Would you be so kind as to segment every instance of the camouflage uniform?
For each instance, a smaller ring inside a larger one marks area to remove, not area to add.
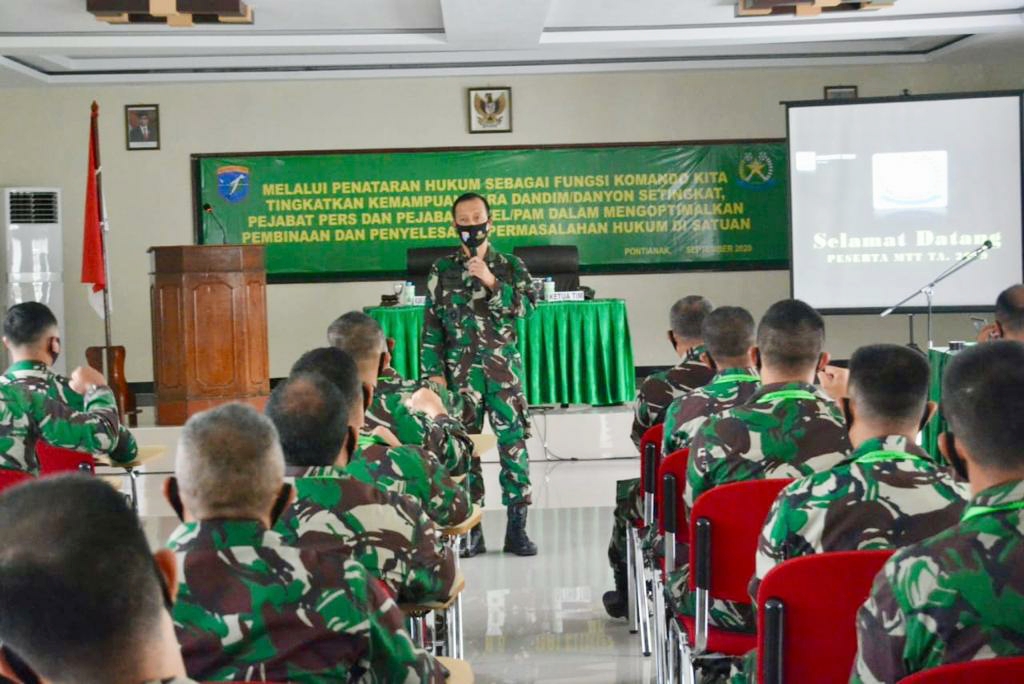
[[[0,383],[11,383],[19,385],[31,392],[45,394],[52,400],[65,404],[75,411],[81,412],[85,410],[83,397],[72,389],[68,378],[55,373],[44,363],[38,361],[24,360],[11,365],[0,379]],[[138,449],[135,439],[126,426],[122,424],[119,428],[117,446],[110,456],[112,460],[123,463],[134,461],[138,455]]]
[[[429,383],[431,389],[439,394],[449,413],[430,420],[424,413],[410,411],[406,403],[416,391],[426,384],[422,382],[405,380],[392,369],[387,367],[379,376],[372,403],[365,415],[365,427],[368,432],[377,427],[388,428],[403,444],[423,447],[437,457],[451,475],[462,475],[470,470],[474,449],[474,444],[457,416],[464,415],[466,403],[459,396],[433,383]],[[475,421],[475,411],[471,406],[468,413]]]
[[[664,421],[669,405],[677,398],[705,385],[713,376],[713,371],[699,360],[705,350],[702,345],[691,349],[677,365],[665,371],[654,373],[645,379],[638,394],[631,437],[635,445],[639,448],[642,435],[650,428]],[[616,506],[613,516],[613,528],[608,551],[609,562],[613,569],[621,570],[626,561],[626,531],[632,521],[642,518],[643,494],[640,489],[640,478],[616,481]]]
[[[893,682],[918,671],[951,663],[1024,654],[1024,480],[1014,480],[984,490],[972,498],[960,522],[937,535],[895,553],[876,578],[871,595],[857,615],[858,647],[852,682]]]
[[[516,343],[516,319],[528,316],[535,304],[530,275],[519,258],[495,251],[491,246],[483,258],[498,282],[493,294],[468,272],[466,265],[469,258],[462,250],[435,263],[428,277],[421,359],[422,375],[427,376],[445,376],[449,388],[462,392],[470,389],[478,406],[474,424],[466,424],[471,433],[482,430],[484,409],[497,436],[501,468],[502,504],[530,503],[531,490],[526,438],[530,435],[528,405],[521,386],[522,361]],[[470,477],[470,487],[474,504],[483,502],[483,480],[479,459],[473,459]]]
[[[699,359],[706,350],[703,346],[692,347],[677,365],[664,371],[654,373],[646,378],[642,384],[637,397],[631,434],[631,438],[635,445],[639,449],[643,434],[656,425],[663,423],[670,404],[677,398],[710,382],[715,372]]]
[[[285,478],[294,485],[296,500],[281,516],[274,528],[287,545],[305,548],[342,548],[345,554],[365,567],[371,575],[383,581],[402,603],[443,602],[450,597],[457,575],[454,556],[442,542],[439,530],[413,499],[393,492],[384,492],[355,479],[337,467],[308,468],[288,465]]]
[[[735,406],[744,404],[756,393],[761,384],[756,370],[747,368],[728,368],[718,373],[706,384],[673,400],[665,414],[662,454],[667,455],[687,447],[703,423],[710,417],[721,413]]]
[[[755,602],[759,583],[774,566],[788,559],[825,552],[903,548],[921,541],[956,524],[966,504],[967,488],[921,449],[900,435],[867,440],[845,461],[832,469],[797,480],[782,491],[767,518],[758,546],[755,577],[751,580],[750,595]],[[738,684],[756,673],[756,651],[751,651],[742,665],[733,667],[730,681]]]
[[[683,500],[688,513],[700,495],[716,486],[743,481],[778,478],[797,478],[828,470],[846,459],[852,451],[841,410],[828,396],[812,385],[797,382],[763,385],[746,404],[733,408],[706,421],[690,443],[691,451]],[[751,605],[713,599],[710,606],[710,625],[740,631],[752,631],[756,628]],[[684,565],[669,576],[668,597],[679,612],[694,615],[695,599],[687,590],[689,566]]]
[[[471,511],[471,505],[466,491],[460,484],[456,483],[432,454],[419,447],[407,446],[391,447],[377,436],[360,435],[359,446],[344,471],[356,479],[376,487],[383,491],[391,491],[409,496],[418,501],[431,519],[441,527],[448,527],[456,525],[467,519]]]
[[[180,586],[173,612],[175,628],[189,675],[200,680],[264,680],[306,683],[362,681],[383,682],[445,681],[440,664],[413,644],[403,628],[404,616],[385,588],[360,565],[337,552],[289,546],[257,521],[218,519],[180,525],[167,544],[177,557]]]
[[[41,438],[53,446],[96,454],[122,453],[117,450],[120,427],[119,415],[114,397],[110,389],[104,386],[97,387],[82,398],[83,411],[76,411],[67,404],[49,397],[47,393],[30,391],[19,383],[0,382],[0,469],[16,470],[38,475],[40,471],[34,443]]]

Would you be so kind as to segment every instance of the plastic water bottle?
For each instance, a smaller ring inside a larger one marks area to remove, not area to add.
[[[545,301],[550,301],[555,293],[555,284],[552,277],[549,276],[544,279],[544,297]]]
[[[407,281],[403,290],[404,305],[411,305],[414,303],[415,293],[415,284],[411,281]]]

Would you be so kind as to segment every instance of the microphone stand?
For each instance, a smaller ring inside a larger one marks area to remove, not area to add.
[[[986,242],[983,246],[966,255],[942,272],[931,281],[880,314],[882,318],[886,317],[904,304],[921,294],[925,295],[927,302],[927,334],[929,351],[933,346],[933,337],[932,314],[934,288],[938,284],[963,268],[979,259],[981,255],[991,249],[991,242]],[[909,347],[919,349],[913,339],[913,314],[908,314],[910,318],[910,325],[911,337]]]
[[[226,231],[225,227],[219,218],[213,210],[213,208],[206,204],[203,208],[204,213],[205,213],[212,217],[217,225],[221,231],[222,235],[222,244],[227,244],[227,240]]]

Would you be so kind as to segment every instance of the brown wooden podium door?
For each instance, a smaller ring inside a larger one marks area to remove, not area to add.
[[[157,425],[180,425],[192,414],[229,401],[244,401],[262,410],[269,392],[269,372],[266,312],[266,282],[261,248],[234,246],[199,246],[176,248],[154,248],[155,260],[151,292],[153,325],[154,374],[155,378]],[[245,254],[249,250],[258,250],[258,254]]]

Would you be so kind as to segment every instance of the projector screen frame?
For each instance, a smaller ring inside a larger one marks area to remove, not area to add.
[[[793,184],[792,171],[792,155],[790,129],[790,109],[796,107],[846,107],[867,104],[886,104],[890,103],[1016,97],[1018,101],[1021,131],[1020,136],[1021,192],[1021,216],[1024,223],[1024,89],[967,92],[858,98],[846,100],[797,100],[779,102],[785,107],[787,154],[787,174],[788,190],[787,203],[789,230],[789,271],[790,297],[795,297],[794,264]],[[903,297],[912,294],[908,291],[894,294],[893,302],[885,306],[873,307],[838,307],[816,309],[824,315],[877,315]],[[956,313],[993,312],[994,302],[983,306],[932,306],[931,313]],[[892,314],[923,314],[929,312],[924,297],[921,293],[921,306],[902,306]],[[1022,240],[1022,272],[1017,282],[1024,282],[1024,240]],[[924,287],[928,283],[922,282],[919,286]],[[935,276],[940,275],[937,269]]]

